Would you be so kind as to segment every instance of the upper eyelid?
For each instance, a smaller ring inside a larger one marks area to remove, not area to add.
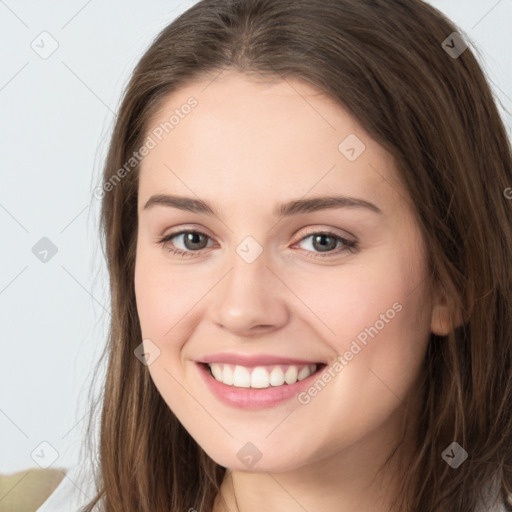
[[[341,230],[340,228],[328,227],[316,227],[321,225],[315,224],[303,227],[294,231],[294,236],[302,230],[304,230],[307,232],[305,236],[315,233],[326,232],[333,234],[342,238],[352,238],[357,240],[357,237],[348,231],[346,230]],[[166,235],[161,235],[161,238],[168,236],[175,236],[181,234],[185,232],[198,232],[207,236],[210,238],[214,239],[215,237],[209,234],[207,229],[200,227],[196,227],[192,224],[190,227],[186,226],[178,228],[174,231],[171,232]],[[342,233],[338,233],[338,231],[342,231]]]
[[[294,244],[298,243],[315,234],[322,234],[330,235],[342,240],[353,243],[358,243],[357,238],[352,235],[347,236],[339,234],[332,228],[324,228],[306,227],[306,231]],[[174,238],[190,232],[197,233],[205,236],[214,242],[214,237],[197,228],[183,228],[163,236],[159,240],[160,242],[165,241],[169,242],[170,240]],[[192,252],[201,252],[199,251],[189,251]],[[354,240],[350,237],[356,238]]]

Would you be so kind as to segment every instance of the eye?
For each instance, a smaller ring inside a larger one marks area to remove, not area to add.
[[[353,253],[357,251],[358,247],[358,243],[355,241],[349,240],[334,233],[329,231],[312,231],[311,234],[305,236],[298,242],[300,243],[310,239],[310,241],[304,245],[311,247],[306,249],[310,253],[305,256],[313,258],[323,258],[332,257],[341,253],[348,252]]]
[[[299,244],[311,238],[311,242],[307,244],[312,249],[304,249],[308,252],[307,257],[316,258],[324,258],[333,256],[347,251],[352,253],[357,251],[359,244],[355,241],[349,240],[334,233],[329,231],[312,231],[311,233],[301,238]],[[164,247],[168,246],[168,251],[183,258],[196,256],[194,253],[199,253],[208,246],[209,235],[196,230],[183,230],[176,233],[170,233],[158,241]],[[178,245],[184,246],[184,250],[176,246],[174,239],[179,240]]]
[[[184,230],[177,233],[172,233],[159,240],[159,242],[163,247],[169,245],[168,251],[175,255],[179,255],[183,257],[188,257],[192,256],[194,252],[198,252],[205,248],[204,240],[209,239],[208,235],[196,230]],[[185,250],[175,247],[174,242],[171,241],[178,238],[183,237],[181,243],[185,246]]]

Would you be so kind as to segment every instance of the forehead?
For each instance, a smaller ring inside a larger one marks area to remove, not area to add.
[[[312,86],[296,79],[276,80],[271,83],[258,81],[236,72],[225,72],[219,76],[189,84],[168,96],[147,127],[147,134],[155,145],[142,161],[139,188],[139,202],[145,201],[150,194],[170,192],[194,193],[205,199],[230,198],[235,194],[252,200],[303,196],[307,194],[342,193],[364,195],[370,201],[396,200],[397,178],[392,157],[386,150],[370,137],[354,118],[341,105]]]

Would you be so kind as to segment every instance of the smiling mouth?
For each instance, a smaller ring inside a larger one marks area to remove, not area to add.
[[[292,385],[313,375],[322,371],[327,365],[324,363],[286,365],[282,364],[250,367],[224,363],[201,363],[215,380],[226,385],[238,388],[266,389],[270,387],[276,387]]]

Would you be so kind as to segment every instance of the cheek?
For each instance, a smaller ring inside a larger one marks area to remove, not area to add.
[[[319,333],[323,333],[323,341],[332,347],[338,355],[337,361],[332,364],[332,380],[328,378],[328,384],[315,383],[300,397],[301,403],[306,405],[304,414],[310,417],[321,416],[322,412],[330,409],[334,424],[344,422],[349,410],[351,421],[343,423],[344,429],[332,442],[338,447],[354,441],[364,433],[373,429],[391,415],[403,402],[410,391],[414,390],[429,338],[430,317],[428,299],[423,282],[424,277],[420,256],[414,261],[419,263],[412,267],[403,257],[390,252],[372,262],[365,261],[364,265],[343,268],[333,279],[307,278],[290,285],[321,319],[322,323],[316,321]],[[319,432],[325,432],[326,438],[330,436],[329,425],[317,426]],[[324,320],[329,329],[322,325]]]
[[[426,292],[426,274],[421,251],[414,252],[400,251],[390,245],[368,257],[335,269],[330,267],[323,277],[317,273],[309,275],[305,273],[290,282],[290,286],[315,315],[307,315],[322,337],[344,360],[344,373],[357,389],[369,388],[365,379],[371,370],[388,385],[403,395],[419,371],[430,335],[430,306]]]
[[[166,307],[165,303],[167,299],[166,288],[162,279],[159,280],[149,264],[145,262],[143,258],[137,260],[135,271],[135,291],[137,310],[141,326],[142,334],[144,338],[160,338],[165,330],[170,328],[171,324],[166,321],[166,316],[162,314]]]
[[[377,323],[377,328],[380,332],[385,325],[387,331],[393,323],[398,330],[412,326],[423,327],[418,324],[418,317],[423,321],[429,319],[424,302],[424,287],[420,286],[425,275],[420,256],[411,257],[401,254],[392,247],[388,246],[370,255],[349,261],[337,267],[326,267],[310,272],[288,273],[286,280],[295,294],[312,311],[310,315],[312,323],[319,325],[324,336],[336,341],[352,338]],[[416,264],[410,265],[412,259]]]
[[[174,338],[176,333],[185,322],[181,322],[187,313],[191,311],[204,293],[205,284],[197,279],[191,279],[191,275],[179,268],[171,268],[162,257],[151,257],[143,247],[137,254],[135,269],[135,291],[137,310],[141,326],[143,337],[154,338],[158,340],[170,340]]]

